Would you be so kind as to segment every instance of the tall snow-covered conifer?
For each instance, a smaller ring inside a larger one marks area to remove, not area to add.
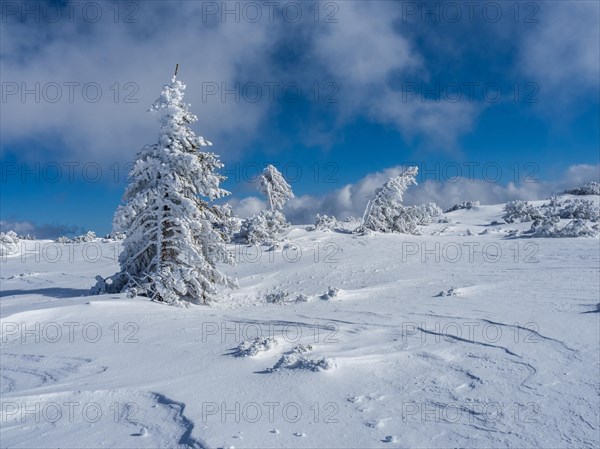
[[[266,195],[269,205],[269,210],[273,211],[282,209],[289,199],[294,198],[294,195],[289,184],[286,181],[282,174],[272,165],[268,165],[263,171],[260,178],[259,190]]]
[[[122,205],[116,210],[113,228],[126,234],[120,259],[121,270],[102,286],[96,286],[97,291],[130,291],[148,296],[155,300],[170,303],[185,301],[205,303],[214,297],[218,285],[233,286],[235,282],[218,270],[217,262],[231,262],[232,258],[224,245],[228,237],[222,230],[231,218],[228,209],[209,203],[230,193],[219,187],[224,177],[217,172],[223,165],[214,153],[198,151],[211,143],[194,134],[189,125],[197,120],[183,100],[185,85],[174,77],[170,84],[164,86],[160,97],[149,109],[158,115],[161,125],[158,142],[144,147],[139,154],[130,175],[130,183],[125,192]]]

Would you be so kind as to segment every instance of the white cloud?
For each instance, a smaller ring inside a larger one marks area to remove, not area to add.
[[[311,7],[306,8],[301,22],[295,23],[277,18],[272,23],[263,7],[263,18],[256,23],[227,16],[226,20],[206,21],[206,4],[211,2],[141,2],[135,23],[113,22],[113,9],[105,6],[101,22],[91,23],[80,20],[84,2],[78,2],[76,20],[56,23],[18,22],[9,17],[2,27],[1,69],[4,83],[17,83],[19,90],[41,84],[42,95],[54,96],[54,88],[43,89],[51,82],[60,84],[62,97],[56,104],[29,96],[21,103],[19,94],[10,96],[3,104],[11,113],[3,115],[0,127],[5,147],[25,140],[34,142],[23,157],[47,157],[54,159],[69,155],[81,160],[129,161],[142,145],[153,141],[158,125],[145,111],[158,95],[160,88],[170,77],[176,62],[180,64],[180,78],[188,83],[187,100],[200,119],[194,129],[215,143],[215,151],[231,160],[239,157],[245,146],[274,126],[269,120],[278,112],[265,96],[259,102],[235,101],[231,95],[223,102],[219,94],[203,99],[203,82],[232,89],[236,82],[296,82],[308,90],[315,83],[335,82],[340,89],[336,96],[340,101],[330,105],[334,126],[323,126],[316,117],[300,137],[307,144],[318,145],[341,139],[339,130],[360,117],[395,127],[408,139],[420,139],[439,149],[452,149],[459,137],[471,132],[483,105],[469,102],[421,102],[417,95],[406,98],[390,84],[397,77],[426,82],[440,67],[432,67],[410,28],[399,26],[402,9],[396,2],[332,2],[339,9],[334,16],[336,23],[324,23],[326,12],[322,8],[320,21],[315,24]],[[524,24],[515,35],[517,42],[516,70],[539,82],[544,105],[552,104],[554,99],[573,98],[596,91],[599,74],[598,2],[540,2],[539,23]],[[456,24],[456,38],[434,43],[435,49],[444,53],[460,47],[460,37],[469,23]],[[82,85],[92,82],[101,86],[103,97],[95,103],[83,99]],[[35,147],[52,148],[55,138],[65,155],[35,153]],[[68,82],[78,82],[73,103],[68,101]],[[124,103],[126,95],[132,94],[137,103]],[[427,38],[428,24],[418,38]],[[477,32],[497,32],[496,28],[481,29]],[[498,29],[515,31],[515,24]],[[116,82],[119,100],[114,101]],[[214,2],[222,10],[225,2]],[[458,51],[457,57],[469,57]],[[510,70],[508,61],[502,70]]]
[[[566,103],[575,103],[578,98],[592,94],[597,95],[600,76],[600,28],[599,15],[600,3],[580,1],[547,1],[536,3],[540,9],[536,16],[538,23],[528,23],[519,48],[518,68],[525,74],[532,77],[539,85],[544,107],[554,104],[561,107]]]
[[[240,200],[235,198],[233,198],[228,202],[234,210],[237,216],[241,218],[245,218],[255,214],[261,211],[261,210],[265,210],[267,206],[265,201],[256,197],[252,196]]]
[[[600,180],[600,165],[580,164],[573,165],[568,168],[561,185],[564,189],[578,186],[590,181],[596,181]]]
[[[196,127],[200,134],[217,143],[216,149],[232,151],[236,148],[236,135],[249,139],[265,116],[268,104],[229,101],[223,102],[218,94],[202,102],[202,83],[223,83],[232,88],[240,66],[249,67],[256,77],[262,76],[268,55],[263,51],[271,40],[267,27],[246,22],[202,23],[198,15],[203,2],[180,2],[171,5],[159,2],[143,2],[137,14],[139,23],[112,22],[112,10],[104,7],[102,20],[96,24],[63,21],[55,24],[36,23],[32,18],[22,25],[10,19],[2,25],[2,58],[0,62],[4,83],[17,83],[20,94],[8,96],[4,105],[10,108],[12,114],[3,114],[1,129],[5,143],[32,137],[40,142],[56,136],[64,143],[66,152],[87,160],[129,160],[143,145],[152,141],[158,130],[155,118],[144,112],[158,96],[162,85],[169,81],[176,63],[180,63],[180,78],[189,85],[186,99],[200,119]],[[35,89],[37,82],[40,86],[38,99],[31,93],[21,100],[22,88]],[[103,96],[95,103],[96,90],[91,84],[85,94],[82,87],[88,83],[97,83]],[[73,87],[73,102],[69,101],[69,86],[64,83],[80,83]],[[127,94],[137,103],[126,103]],[[61,95],[56,102],[46,101],[55,98],[59,91]],[[59,90],[47,83],[57,83]]]
[[[363,115],[376,122],[393,125],[408,139],[422,136],[427,143],[441,149],[453,149],[459,136],[471,130],[479,109],[476,105],[465,100],[455,102],[422,102],[419,96],[405,95],[400,91],[394,91],[389,86],[392,77],[411,75],[425,81],[429,76],[425,61],[414,44],[392,26],[402,14],[402,8],[393,2],[342,2],[340,6],[340,24],[323,29],[314,51],[317,59],[327,72],[331,74],[341,88],[339,108],[341,124]]]
[[[255,82],[262,86],[270,82],[295,82],[304,88],[305,95],[312,95],[310,88],[314,83],[335,82],[339,87],[339,103],[330,105],[340,127],[361,116],[396,127],[409,138],[419,136],[446,144],[469,130],[476,111],[472,105],[423,105],[417,100],[403,103],[386,85],[393,73],[417,73],[422,77],[426,76],[423,58],[408,38],[393,27],[400,9],[391,2],[337,2],[336,23],[325,23],[325,10],[319,23],[314,23],[310,7],[305,8],[303,22],[294,23],[277,18],[273,24],[265,17],[256,23],[227,16],[226,20],[206,21],[205,2],[141,2],[135,17],[139,23],[113,22],[113,9],[105,7],[101,22],[91,24],[80,19],[85,2],[78,2],[74,21],[62,20],[58,23],[39,23],[31,18],[21,23],[9,17],[2,27],[2,55],[0,62],[4,83],[17,83],[18,93],[7,97],[3,103],[12,113],[3,115],[0,128],[5,146],[26,140],[35,142],[24,157],[45,157],[54,160],[69,156],[91,161],[130,160],[144,144],[152,142],[157,132],[157,123],[146,111],[170,77],[176,63],[180,63],[180,78],[188,84],[187,99],[200,120],[194,127],[200,134],[215,142],[214,150],[230,159],[239,156],[244,146],[272,126],[269,121],[276,108],[267,98],[266,87],[259,102],[236,101],[231,94],[223,102],[219,94],[203,98],[203,83],[215,83],[220,88],[233,89],[236,82]],[[280,64],[277,60],[282,43],[307,46],[302,55],[308,63]],[[332,131],[312,124],[302,138],[311,143],[327,142]],[[47,154],[34,148],[53,146],[52,138],[57,140],[63,154]],[[39,82],[39,99],[30,93],[21,101],[22,89],[34,89]],[[90,84],[84,94],[83,85],[94,83],[101,88],[102,97],[95,103],[96,88]],[[125,103],[127,95],[137,103]],[[59,93],[60,100],[49,102]],[[222,9],[225,2],[215,2]],[[73,88],[73,102],[68,99]],[[64,83],[80,83],[72,87]]]

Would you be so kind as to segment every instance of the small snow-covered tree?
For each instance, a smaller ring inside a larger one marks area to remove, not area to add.
[[[286,220],[285,216],[280,212],[276,210],[272,211],[262,211],[243,220],[238,235],[239,240],[244,243],[253,244],[258,244],[267,243],[273,240],[278,233],[282,232],[290,225]]]
[[[121,271],[105,282],[100,279],[95,292],[127,291],[148,296],[155,300],[170,303],[185,301],[205,303],[214,297],[218,285],[233,286],[233,281],[217,268],[217,262],[233,262],[225,246],[231,215],[229,211],[209,202],[229,194],[219,186],[225,178],[217,172],[223,165],[214,153],[198,151],[211,143],[195,135],[189,126],[198,119],[183,100],[185,85],[174,77],[169,85],[165,85],[159,98],[149,109],[158,115],[161,125],[158,142],[144,147],[139,154],[130,175],[130,182],[124,196],[124,203],[116,211],[113,224],[115,231],[126,233],[120,260]]]
[[[269,210],[281,210],[290,198],[294,198],[294,195],[289,184],[286,181],[281,173],[272,165],[268,165],[263,171],[260,177],[259,190],[266,195],[269,206]]]
[[[283,231],[290,225],[281,211],[289,199],[294,198],[293,192],[281,173],[272,165],[268,165],[263,171],[260,177],[258,188],[266,197],[269,205],[269,209],[249,217],[242,221],[238,237],[240,241],[250,244],[265,243],[274,239],[278,233]]]
[[[314,225],[315,230],[327,231],[331,231],[335,229],[335,228],[339,226],[338,220],[333,216],[323,215],[317,214]]]
[[[413,217],[407,213],[402,203],[404,193],[409,186],[416,183],[415,178],[418,172],[418,167],[410,167],[398,176],[390,179],[382,186],[375,191],[375,195],[369,202],[364,213],[362,223],[362,228],[374,231],[386,232],[415,233],[417,224]]]
[[[435,218],[442,215],[443,213],[442,209],[435,203],[430,203],[411,206],[405,208],[407,212],[412,216],[418,225],[427,225],[433,222]]]

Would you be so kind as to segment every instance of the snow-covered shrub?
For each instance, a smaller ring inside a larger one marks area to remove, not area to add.
[[[460,295],[460,291],[456,288],[455,287],[451,287],[449,290],[445,291],[441,291],[434,297],[443,297],[458,296]]]
[[[534,237],[547,237],[551,238],[570,237],[596,237],[599,233],[600,225],[590,226],[585,220],[579,219],[574,219],[562,228],[559,227],[560,221],[560,217],[553,215],[555,216],[547,216],[541,219],[534,221],[530,230],[525,232],[525,234]]]
[[[106,236],[107,239],[110,239],[118,241],[122,241],[126,238],[126,234],[123,232],[113,231]]]
[[[242,221],[240,229],[237,235],[237,239],[243,243],[252,244],[260,244],[269,242],[276,238],[277,234],[283,231],[289,227],[289,223],[286,221],[285,216],[280,212],[275,210],[273,211],[263,211],[247,218]]]
[[[295,296],[284,290],[279,289],[275,289],[271,291],[264,294],[264,298],[267,303],[274,304],[283,304],[300,303],[309,302],[310,300],[308,296],[304,294],[296,294],[295,299],[291,299]]]
[[[600,208],[592,200],[578,199],[567,199],[563,201],[558,197],[554,196],[550,198],[550,202],[546,205],[546,215],[554,215],[564,219],[580,219],[593,221],[595,222],[600,221]]]
[[[374,196],[369,202],[366,208],[362,221],[362,225],[358,230],[367,230],[383,232],[396,232],[413,234],[416,233],[416,221],[414,217],[406,211],[406,207],[402,205],[403,196],[407,188],[412,184],[416,184],[415,178],[418,172],[418,167],[410,167],[399,175],[388,180],[384,185],[377,189]]]
[[[508,201],[504,207],[505,214],[502,217],[506,223],[523,222],[527,222],[538,219],[542,217],[540,210],[526,201],[516,200]]]
[[[19,239],[18,234],[14,231],[10,230],[6,232],[0,232],[0,242],[9,243],[18,243]]]
[[[558,237],[560,234],[560,227],[559,229],[560,218],[554,215],[550,215],[542,218],[536,219],[532,224],[530,230],[526,232],[533,237]]]
[[[271,234],[268,229],[267,222],[264,211],[263,212],[253,215],[242,220],[240,230],[237,235],[238,240],[244,243],[252,244],[263,243],[271,239]]]
[[[309,302],[309,298],[307,295],[303,294],[300,294],[296,297],[295,302]]]
[[[432,223],[436,217],[440,216],[443,212],[441,208],[437,204],[433,203],[425,204],[411,206],[405,208],[406,213],[410,214],[413,218],[417,225],[426,225]]]
[[[329,287],[328,286],[328,290],[325,294],[321,295],[321,299],[325,300],[329,300],[336,297],[337,296],[339,292],[339,288]]]
[[[393,219],[391,223],[391,232],[396,232],[406,234],[418,234],[418,219],[410,207],[405,207],[403,206],[398,208],[397,214]]]
[[[75,237],[72,241],[76,243],[86,243],[95,241],[97,237],[96,236],[95,232],[91,231],[86,232],[88,233]]]
[[[63,244],[73,243],[73,240],[65,236],[60,236],[62,237],[58,237],[55,241],[58,243]]]
[[[314,230],[329,231],[334,229],[339,226],[337,219],[333,216],[323,215],[317,214],[314,226]]]
[[[549,197],[549,203],[544,203],[541,207],[544,211],[544,215],[547,216],[554,215],[558,215],[558,210],[563,206],[564,202],[559,195],[554,194]]]
[[[273,372],[278,371],[284,368],[287,369],[300,369],[314,371],[314,372],[334,369],[337,365],[333,359],[326,357],[312,358],[296,353],[291,353],[282,355],[281,357],[272,368],[268,369],[269,372]]]
[[[4,256],[14,254],[17,252],[18,248],[19,238],[15,231],[10,230],[6,232],[0,232],[0,256]]]
[[[132,294],[146,295],[154,300],[177,305],[204,302],[214,299],[218,285],[235,286],[234,282],[217,268],[218,262],[233,263],[233,257],[226,249],[223,229],[228,225],[222,222],[227,213],[210,203],[229,194],[219,186],[225,178],[217,172],[223,165],[216,154],[199,150],[212,144],[195,134],[189,126],[198,119],[189,110],[189,105],[183,101],[185,85],[173,77],[170,84],[164,86],[160,97],[151,107],[151,111],[157,113],[161,126],[157,143],[145,146],[139,153],[129,176],[131,180],[124,195],[124,203],[116,211],[113,225],[114,231],[126,233],[119,259],[121,271],[107,280],[103,280],[95,290],[104,290],[111,293],[125,291]]]
[[[313,346],[309,344],[300,344],[292,348],[291,352],[293,353],[302,354],[313,351]]]
[[[446,212],[443,213],[447,213],[455,211],[464,209],[468,210],[474,208],[476,208],[480,206],[480,202],[478,201],[466,201],[464,202],[455,204],[455,205],[444,211]]]
[[[574,219],[565,226],[560,232],[560,237],[594,237],[598,235],[598,231],[597,228],[589,227],[585,221],[581,219]]]
[[[240,343],[233,353],[237,357],[254,357],[263,352],[267,352],[277,346],[277,343],[275,339],[271,337],[257,337],[251,341],[244,341]]]
[[[565,219],[568,214],[568,218],[589,220],[595,222],[600,221],[600,209],[598,205],[594,202],[590,200],[578,199],[574,199],[571,203],[566,206],[564,211]]]
[[[265,294],[265,300],[267,303],[278,304],[282,304],[288,301],[289,294],[287,291],[281,290],[275,290]]]
[[[569,189],[564,192],[565,194],[578,195],[600,195],[600,183],[592,181],[580,187]]]

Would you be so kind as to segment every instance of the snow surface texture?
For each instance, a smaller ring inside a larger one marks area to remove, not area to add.
[[[65,244],[48,241],[18,240],[18,250],[2,257],[0,302],[2,410],[0,432],[1,447],[180,447],[184,448],[345,447],[499,447],[588,448],[599,447],[600,257],[598,237],[542,238],[520,237],[532,224],[503,222],[504,205],[480,206],[452,211],[442,220],[420,228],[420,235],[378,234],[359,235],[292,227],[282,235],[291,245],[252,247],[230,244],[238,263],[221,269],[240,282],[237,290],[221,289],[215,306],[173,307],[122,294],[87,296],[96,275],[108,276],[118,269],[119,242],[102,240]],[[530,202],[539,208],[546,202]]]

